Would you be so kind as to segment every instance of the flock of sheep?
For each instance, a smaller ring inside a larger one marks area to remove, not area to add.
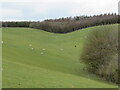
[[[29,44],[29,48],[30,46],[33,51],[34,49],[31,44]],[[45,51],[47,49],[43,48],[42,47],[42,51]],[[41,52],[41,55],[45,53]],[[60,50],[63,51],[62,47]]]

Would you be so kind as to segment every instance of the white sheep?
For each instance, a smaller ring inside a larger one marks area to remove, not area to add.
[[[3,41],[0,42],[3,44]]]
[[[63,51],[62,47],[60,50]]]
[[[33,45],[29,44],[30,47]]]
[[[43,54],[43,52],[40,53]]]
[[[45,48],[41,49],[44,50],[45,50]]]

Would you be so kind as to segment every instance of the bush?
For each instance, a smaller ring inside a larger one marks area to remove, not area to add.
[[[97,28],[91,31],[89,34],[84,46],[83,51],[81,55],[81,60],[86,63],[88,71],[89,71],[97,75],[98,75],[104,79],[115,83],[118,83],[118,31],[117,26],[115,26],[117,27],[107,26],[103,28]]]

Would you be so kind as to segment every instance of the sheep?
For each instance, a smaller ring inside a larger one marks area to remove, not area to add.
[[[43,52],[40,53],[43,54]]]
[[[33,45],[29,44],[30,47]]]
[[[41,49],[44,50],[45,50],[45,48]]]

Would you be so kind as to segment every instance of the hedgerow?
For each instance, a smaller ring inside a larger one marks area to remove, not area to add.
[[[91,31],[88,35],[87,39],[84,45],[83,51],[81,55],[81,58],[80,59],[86,64],[87,70],[99,76],[103,79],[116,83],[118,83],[118,70],[119,72],[118,67],[118,27],[113,27],[109,26],[105,28],[99,28],[99,29],[97,28],[93,30],[91,30]]]

